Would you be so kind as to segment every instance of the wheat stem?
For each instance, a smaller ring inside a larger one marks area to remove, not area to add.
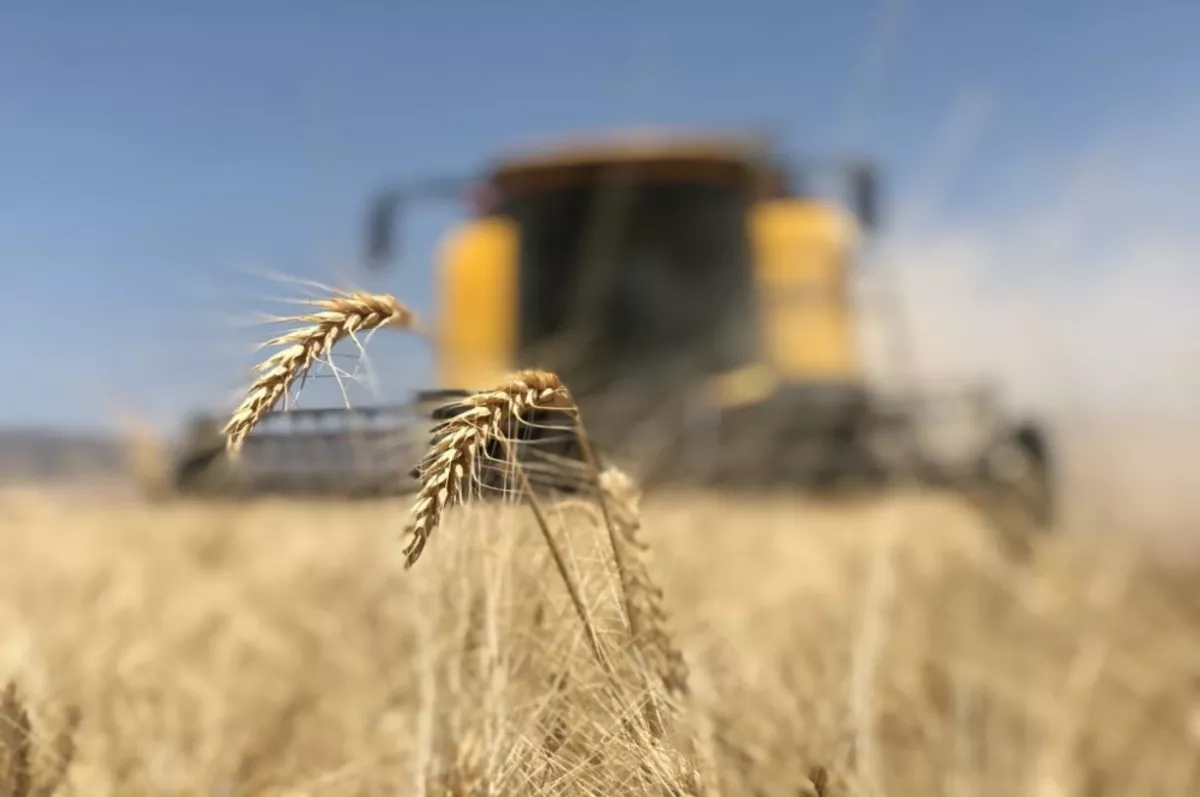
[[[568,592],[575,609],[584,627],[589,643],[594,655],[607,674],[616,679],[615,671],[602,649],[599,637],[591,620],[585,603],[567,566],[565,558],[551,531],[543,510],[532,489],[524,470],[511,454],[510,444],[505,440],[505,448],[508,450],[520,483],[521,489],[527,500]]]

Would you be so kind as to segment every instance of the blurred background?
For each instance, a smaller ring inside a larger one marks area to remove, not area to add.
[[[868,257],[891,275],[903,301],[918,375],[935,383],[982,377],[1000,382],[1013,404],[1032,408],[1070,429],[1075,462],[1104,472],[1091,483],[1097,502],[1119,484],[1124,506],[1174,534],[1200,519],[1186,493],[1197,462],[1196,398],[1200,393],[1200,318],[1190,309],[1200,291],[1193,192],[1200,183],[1199,4],[1162,0],[967,4],[936,0],[654,4],[320,3],[298,0],[249,4],[7,3],[0,13],[0,264],[7,301],[0,403],[5,469],[18,470],[32,462],[28,441],[58,435],[101,439],[132,416],[169,435],[196,409],[226,410],[246,383],[265,314],[312,289],[299,281],[391,292],[423,312],[431,306],[431,264],[440,233],[462,213],[453,203],[417,207],[406,219],[402,266],[377,276],[361,268],[365,199],[393,179],[470,174],[500,148],[580,132],[647,126],[746,128],[771,132],[789,153],[861,153],[881,164],[885,199],[882,235]],[[380,336],[370,352],[371,396],[394,400],[432,380],[431,356],[416,340]],[[865,310],[864,336],[878,362],[888,349]]]

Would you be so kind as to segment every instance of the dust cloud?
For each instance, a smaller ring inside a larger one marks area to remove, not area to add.
[[[1003,223],[967,229],[920,220],[898,224],[864,262],[864,296],[898,295],[903,316],[887,315],[879,301],[864,300],[863,339],[870,366],[881,382],[903,376],[915,385],[954,385],[985,380],[998,386],[1010,411],[1044,418],[1057,435],[1076,522],[1100,530],[1134,530],[1170,542],[1197,545],[1200,532],[1200,498],[1195,497],[1200,450],[1200,315],[1193,311],[1200,293],[1200,233],[1187,212],[1200,179],[1200,158],[1185,142],[1196,139],[1200,124],[1184,121],[1111,136],[1060,169],[1060,177],[1048,181]],[[897,333],[908,352],[897,368]]]

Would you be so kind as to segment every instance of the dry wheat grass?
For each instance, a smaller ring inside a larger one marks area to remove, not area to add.
[[[639,508],[699,709],[682,716],[662,741],[627,732],[651,678],[623,623],[619,586],[596,510],[565,516],[545,507],[620,679],[625,701],[612,699],[527,507],[473,504],[445,519],[440,544],[407,573],[388,560],[398,550],[389,527],[408,502],[170,502],[84,506],[57,493],[0,495],[0,683],[16,680],[31,730],[27,783],[48,770],[66,705],[82,708],[75,758],[60,795],[310,794],[316,797],[457,793],[506,797],[654,796],[684,791],[692,745],[711,747],[714,764],[700,769],[726,795],[866,797],[1043,794],[1095,797],[1200,794],[1200,696],[1194,650],[1200,637],[1200,604],[1193,579],[1171,588],[1154,570],[1125,576],[1094,539],[1064,540],[1020,571],[989,550],[989,531],[956,503],[917,495],[847,515],[798,502],[732,501],[712,496],[650,496]],[[893,572],[883,602],[868,588],[882,550]],[[887,632],[872,654],[859,641],[869,611]],[[871,680],[851,677],[864,653],[876,657]],[[853,731],[872,728],[874,753],[863,757]]]
[[[663,591],[654,573],[652,548],[642,532],[639,488],[632,478],[618,468],[610,466],[601,473],[599,481],[604,503],[611,504],[616,511],[611,514],[610,525],[616,532],[614,549],[623,551],[618,563],[623,591],[627,599],[627,611],[633,636],[643,643],[644,650],[652,669],[670,696],[680,700],[689,694],[689,675],[684,657],[675,644],[669,629],[670,620]]]
[[[618,704],[629,704],[618,674],[544,510],[515,454],[515,432],[535,410],[556,410],[570,418],[590,474],[620,582],[626,624],[646,663],[671,698],[687,696],[687,667],[668,630],[662,591],[649,570],[649,549],[641,535],[636,489],[629,477],[613,467],[602,473],[570,391],[556,374],[533,369],[516,372],[496,388],[476,393],[458,402],[457,412],[434,428],[434,443],[416,470],[422,483],[411,509],[404,552],[405,569],[413,567],[448,509],[465,502],[478,478],[478,464],[491,444],[498,444],[535,519],[583,627],[593,657],[607,675],[606,689]],[[234,449],[257,420],[286,392],[288,385],[339,338],[372,324],[411,323],[411,319],[392,298],[360,297],[360,304],[350,308],[327,303],[325,313],[300,317],[313,325],[271,341],[293,345],[260,367],[267,373],[256,383],[242,407],[234,413],[226,429]],[[668,724],[661,701],[652,694],[642,700],[641,722],[624,722],[631,741],[660,753],[646,759],[646,776],[672,784],[671,794],[696,795],[705,791],[698,770],[689,757],[664,744]],[[454,780],[461,782],[472,767],[457,754]]]
[[[405,554],[406,568],[416,563],[446,509],[465,501],[482,451],[492,442],[499,443],[532,512],[587,635],[588,642],[598,663],[610,674],[615,685],[618,679],[567,561],[567,557],[550,526],[550,522],[515,455],[512,429],[523,422],[531,410],[552,409],[564,412],[574,418],[577,435],[582,442],[598,488],[601,480],[575,404],[568,390],[557,375],[536,369],[515,373],[496,389],[480,392],[463,399],[458,412],[435,429],[435,443],[419,468],[422,486],[412,508]],[[604,508],[614,559],[624,588],[638,586],[638,579],[630,576],[625,549]],[[627,623],[636,631],[643,615],[628,609],[639,602],[626,591]],[[662,721],[653,710],[647,716],[651,735],[662,736]],[[607,506],[600,488],[602,508]]]
[[[513,450],[516,443],[510,430],[531,410],[550,408],[567,413],[574,420],[574,431],[590,475],[618,576],[626,625],[643,662],[671,697],[686,697],[689,693],[685,662],[668,629],[662,590],[650,571],[649,547],[641,536],[637,485],[625,474],[612,466],[601,472],[578,409],[558,375],[532,370],[516,373],[498,388],[468,397],[458,413],[439,427],[432,450],[419,471],[423,483],[412,511],[405,562],[412,566],[446,509],[465,500],[480,454],[490,442],[498,442],[528,504],[579,617],[595,659],[608,677],[605,689],[618,705],[640,706],[639,721],[628,716],[622,724],[631,744],[648,751],[638,777],[664,784],[665,794],[682,795],[712,794],[715,786],[706,783],[695,752],[683,752],[668,741],[674,713],[652,685],[639,698],[625,694],[631,678],[620,676],[602,640],[544,510]]]
[[[547,707],[520,741],[505,740],[500,725],[462,719],[422,746],[421,770],[446,794],[502,793],[517,775],[534,791],[556,792],[570,780],[575,793],[610,793],[617,782],[632,793],[715,794],[719,784],[729,793],[809,794],[1060,793],[1118,794],[1148,793],[1134,786],[1155,784],[1163,794],[1180,794],[1199,774],[1186,742],[1166,736],[1183,718],[1174,715],[1151,735],[1132,717],[1144,693],[1179,695],[1170,708],[1177,714],[1194,712],[1188,677],[1152,672],[1146,664],[1180,659],[1164,650],[1135,663],[1147,644],[1101,644],[1084,638],[1075,650],[1063,629],[1087,616],[1095,634],[1114,632],[1105,616],[1116,608],[1029,612],[1022,606],[1031,584],[1015,590],[999,569],[980,567],[970,559],[924,562],[936,546],[926,517],[916,537],[884,515],[888,533],[867,549],[844,527],[831,532],[819,547],[796,547],[794,528],[764,536],[764,523],[748,520],[693,544],[707,513],[688,507],[688,540],[671,550],[672,571],[687,570],[689,556],[704,577],[691,582],[706,605],[693,606],[690,656],[699,661],[700,700],[667,622],[666,599],[651,569],[634,485],[616,470],[600,471],[570,392],[555,374],[525,370],[494,389],[466,398],[458,415],[442,424],[419,472],[423,485],[412,508],[405,570],[413,565],[450,507],[466,503],[482,457],[497,442],[514,475],[581,623],[599,683],[567,690],[580,671],[544,660],[537,688],[550,681]],[[628,637],[603,628],[560,539],[579,535],[579,527],[555,529],[515,457],[513,428],[535,409],[565,410],[574,420],[609,540]],[[479,704],[488,705],[508,676],[491,653],[481,661],[473,651],[495,649],[498,637],[484,619],[504,602],[494,599],[487,609],[471,601],[459,656],[483,667],[463,668],[458,680],[476,685]],[[671,700],[658,700],[646,669],[671,697],[682,697],[711,730],[690,734]],[[432,564],[439,588],[457,592],[473,580],[439,555]],[[1121,747],[1140,735],[1163,763],[1130,768]],[[679,607],[688,607],[687,582],[668,583]],[[1060,705],[1065,683],[1092,697]],[[730,565],[753,550],[753,572]],[[1128,632],[1145,633],[1143,605]],[[770,783],[779,787],[768,792],[746,786]],[[1089,780],[1102,771],[1110,783]]]
[[[656,669],[670,694],[684,694],[687,673],[680,655],[669,645],[661,592],[648,570],[648,547],[639,534],[636,488],[627,475],[612,467],[602,474],[571,393],[557,374],[531,368],[514,373],[498,387],[471,395],[458,402],[458,412],[434,429],[435,442],[418,467],[421,486],[411,509],[404,554],[406,569],[419,559],[446,510],[465,501],[481,455],[490,442],[500,443],[515,474],[568,583],[567,568],[527,477],[514,457],[512,429],[523,424],[530,411],[551,409],[563,412],[574,419],[574,430],[592,477],[625,596],[627,621],[636,638],[651,639],[659,652]],[[289,345],[257,367],[262,374],[226,424],[227,444],[235,452],[256,423],[321,356],[328,353],[338,341],[359,331],[385,326],[415,327],[415,316],[392,296],[352,293],[313,302],[319,312],[280,319],[305,323],[303,327],[270,340],[266,345]],[[615,521],[610,515],[609,502],[615,503],[621,513]],[[588,625],[582,605],[579,613]],[[596,644],[597,658],[603,658]]]

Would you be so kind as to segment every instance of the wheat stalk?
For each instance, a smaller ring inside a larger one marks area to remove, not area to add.
[[[74,738],[80,719],[78,710],[73,707],[68,709],[66,721],[55,736],[51,760],[41,767],[35,767],[34,732],[26,702],[14,682],[9,682],[0,697],[0,797],[54,797],[64,783],[75,752]]]
[[[72,706],[68,708],[64,723],[54,737],[52,756],[49,768],[35,792],[35,797],[54,797],[66,781],[68,771],[74,759],[76,748],[76,736],[81,720],[81,713],[78,708]]]
[[[670,632],[664,594],[652,572],[650,546],[642,534],[640,512],[641,492],[634,480],[612,464],[600,472],[590,449],[584,449],[593,470],[604,523],[608,531],[620,582],[626,614],[634,644],[656,678],[671,697],[681,699],[690,695],[689,675],[686,663]],[[659,702],[651,695],[643,708],[645,719],[653,737],[662,739],[666,725]]]
[[[610,530],[614,533],[612,538],[632,634],[644,648],[650,663],[668,693],[674,697],[685,697],[689,692],[687,665],[669,630],[669,619],[663,592],[652,572],[651,548],[642,534],[639,503],[640,495],[635,482],[620,469],[610,465],[598,477],[602,501],[612,501],[616,511],[611,516]]]
[[[578,416],[578,411],[568,390],[556,374],[531,368],[511,375],[500,388],[471,395],[461,401],[461,411],[439,425],[435,431],[436,442],[419,468],[422,484],[413,506],[407,531],[409,539],[404,549],[406,568],[415,564],[446,509],[463,502],[468,482],[474,474],[479,452],[491,441],[500,442],[507,460],[513,464],[520,488],[536,520],[585,630],[593,655],[609,675],[614,673],[579,590],[566,565],[566,559],[549,528],[549,524],[524,470],[515,460],[514,442],[506,433],[523,420],[521,416],[533,409],[554,409]]]
[[[422,484],[412,508],[404,555],[408,568],[417,561],[446,509],[463,502],[480,453],[489,441],[499,440],[509,447],[505,432],[530,409],[551,407],[571,413],[575,419],[576,433],[601,492],[601,506],[610,537],[626,603],[626,611],[634,638],[647,646],[652,666],[670,695],[681,696],[688,693],[686,664],[670,636],[662,591],[650,572],[649,547],[642,537],[635,485],[629,477],[613,466],[600,473],[571,394],[556,374],[538,370],[516,372],[499,388],[464,398],[461,411],[437,427],[435,444],[419,468]],[[560,556],[519,464],[518,477],[557,560]],[[618,510],[616,519],[609,516],[608,503],[612,501]]]
[[[480,452],[490,440],[504,440],[504,432],[515,423],[520,423],[522,415],[535,408],[554,408],[574,413],[576,408],[570,394],[557,375],[540,370],[524,370],[512,375],[497,389],[471,395],[462,400],[463,410],[435,428],[436,442],[419,467],[421,485],[411,511],[408,529],[409,540],[404,549],[406,567],[411,567],[421,555],[429,538],[436,529],[445,510],[462,502]]]
[[[32,755],[32,728],[29,715],[14,683],[9,682],[0,699],[0,748],[3,752],[5,765],[0,772],[0,794],[4,797],[28,797],[32,794],[33,784]]]
[[[316,308],[313,312],[279,319],[306,325],[265,342],[264,346],[287,346],[256,367],[259,376],[250,387],[243,401],[233,413],[225,427],[227,448],[232,454],[240,451],[245,438],[264,416],[271,411],[296,380],[305,376],[315,361],[328,354],[338,342],[359,332],[384,327],[417,329],[414,313],[390,295],[354,292],[305,303]]]

